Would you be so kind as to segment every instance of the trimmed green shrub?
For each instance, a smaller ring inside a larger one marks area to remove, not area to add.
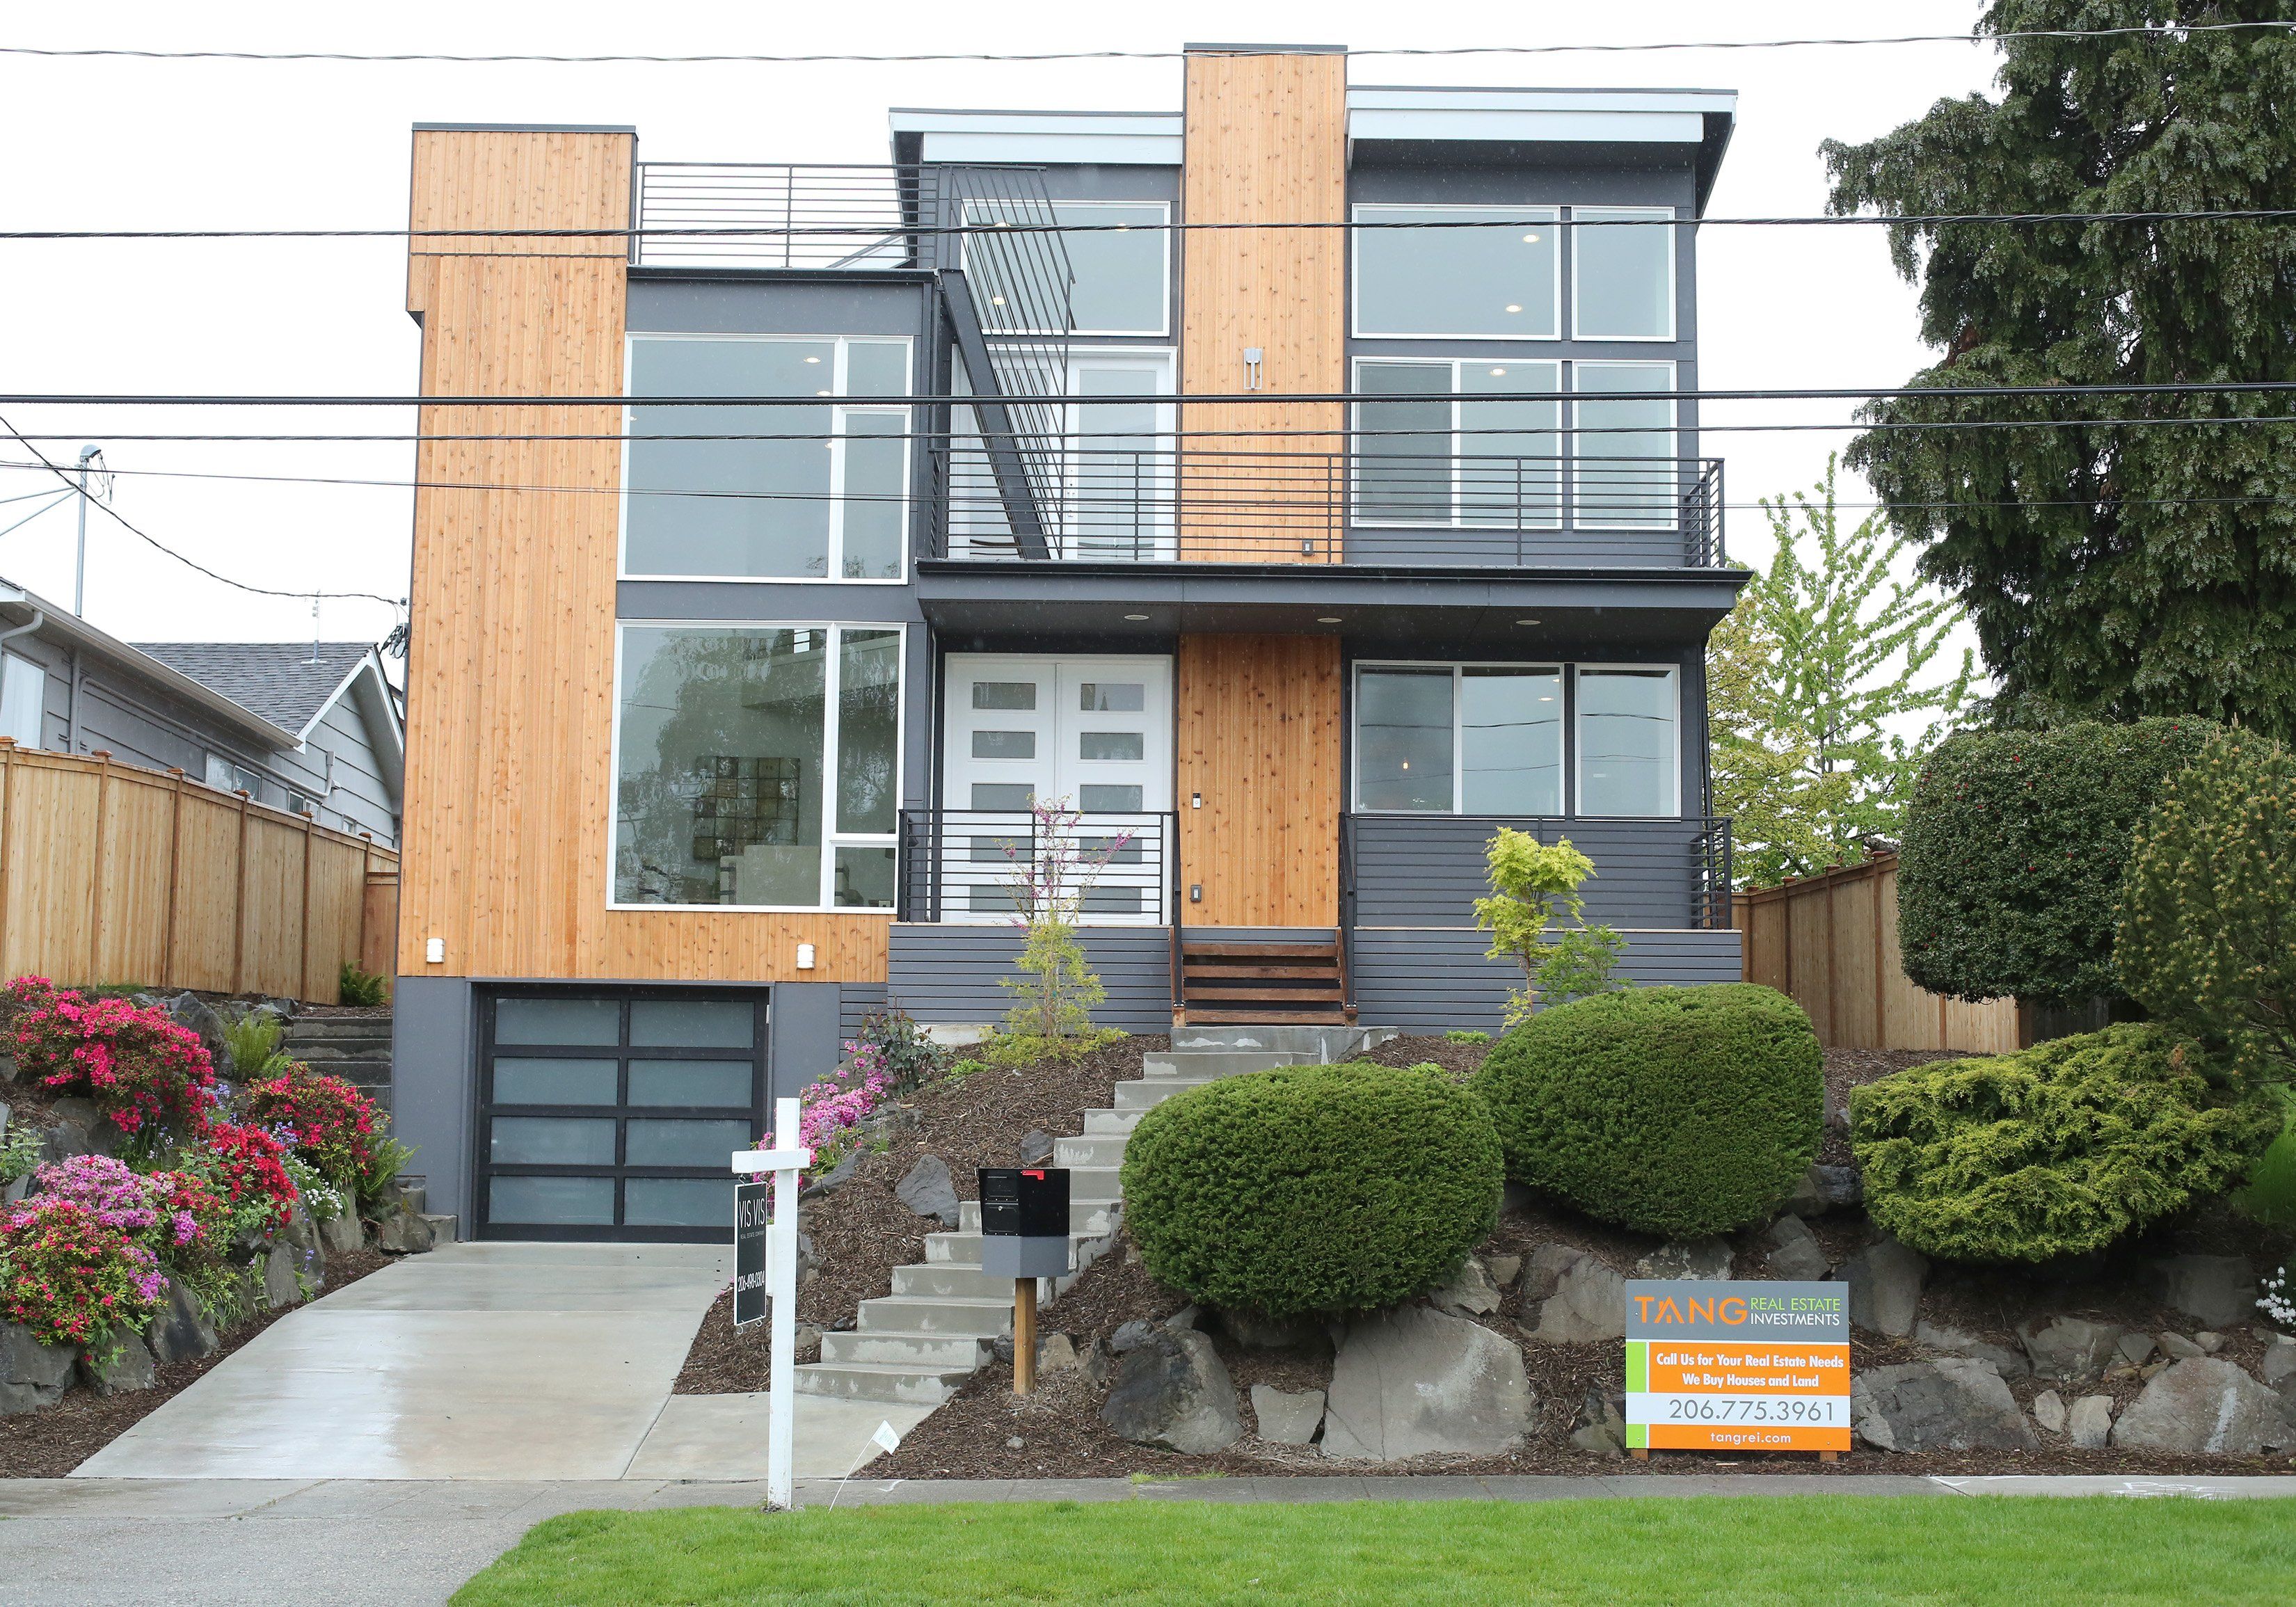
[[[2246,1186],[2233,1195],[2233,1203],[2249,1217],[2269,1226],[2296,1230],[2296,1097],[2284,1086],[2271,1090],[2282,1105],[2284,1126],[2250,1171]],[[6,1174],[6,1160],[0,1153],[0,1177]]]
[[[1287,1068],[1221,1079],[1177,1095],[1148,1111],[1130,1136],[1121,1170],[1127,1226],[1152,1276],[1204,1303],[1280,1316],[1379,1308],[1439,1283],[1494,1226],[1503,1178],[1499,1144],[1488,1113],[1472,1092],[1431,1067],[1403,1070],[1357,1063]]]
[[[2103,1248],[2131,1230],[2239,1184],[2283,1125],[2280,1110],[2269,1100],[2225,1092],[2200,1043],[2157,1023],[2130,1023],[2041,1045],[2014,1055],[1928,1062],[1855,1090],[1851,1100],[1852,1138],[1870,1217],[1912,1248],[1945,1259],[2035,1263]]]
[[[1959,733],[1940,744],[1922,768],[1906,810],[1898,873],[1899,943],[1906,974],[1927,990],[1972,1001],[2007,996],[2061,1006],[2119,993],[2112,955],[2117,905],[2134,827],[2216,727],[2198,718],[2154,718],[2123,726],[2083,722],[2052,730]]]
[[[1801,1180],[1818,1152],[1824,1113],[1823,1054],[1807,1016],[1791,997],[1749,983],[1684,988],[1644,988],[1582,999],[1543,1011],[1501,1038],[1472,1080],[1494,1114],[1510,1176],[1605,1221],[1673,1238],[1704,1236],[1759,1220]]]
[[[2115,960],[2125,989],[2157,1019],[2227,1042],[2241,1072],[2273,1081],[2296,1078],[2296,760],[2284,747],[2249,733],[2230,731],[2213,737],[2189,767],[2173,779],[2134,836],[2120,900]]]

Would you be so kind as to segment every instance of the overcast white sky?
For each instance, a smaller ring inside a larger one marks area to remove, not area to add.
[[[552,66],[53,61],[0,57],[1,213],[10,227],[398,227],[406,217],[408,126],[417,120],[631,123],[644,159],[868,162],[889,160],[885,111],[890,104],[1113,109],[1177,107],[1177,61],[718,66]],[[1,44],[184,49],[550,52],[1170,50],[1187,41],[1301,40],[1371,48],[1965,32],[1980,9],[1975,0],[1735,5],[1617,0],[1606,4],[1418,5],[1175,1],[1144,9],[1015,0],[990,8],[917,4],[503,4],[404,0],[393,8],[230,4],[117,4],[17,12]],[[0,391],[406,394],[416,388],[418,331],[404,311],[403,242],[0,243]],[[408,432],[412,412],[18,408],[8,418],[64,462],[86,441],[104,445],[122,514],[214,569],[263,585],[405,594],[411,518],[411,445],[136,444],[116,436],[170,430]],[[1822,138],[1868,139],[1948,97],[1989,86],[1993,52],[1958,45],[1351,61],[1352,82],[1726,87],[1740,92],[1738,127],[1710,208],[1715,215],[1816,214],[1823,209]],[[1702,234],[1701,332],[1708,387],[1894,385],[1922,365],[1910,291],[1890,270],[1880,230],[1712,229]],[[144,546],[99,513],[90,519],[87,617],[126,639],[294,639],[311,632],[309,603],[251,598],[202,578]],[[1758,560],[1767,547],[1754,496],[1812,482],[1841,434],[1711,435],[1705,450],[1726,457],[1732,550]],[[69,503],[0,538],[0,574],[58,600],[70,599],[74,518]],[[396,616],[378,603],[328,603],[321,626],[329,638],[379,636]],[[1711,406],[1707,422],[1841,422],[1848,405],[1806,403],[1767,408]],[[166,477],[167,473],[316,477],[397,484],[316,485]],[[0,470],[0,497],[37,490],[39,474]],[[0,503],[0,528],[37,504]]]

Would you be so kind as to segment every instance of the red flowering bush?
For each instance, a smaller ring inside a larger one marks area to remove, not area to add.
[[[291,1062],[282,1073],[244,1085],[240,1103],[248,1118],[277,1134],[329,1179],[349,1187],[372,1163],[379,1114],[373,1102],[345,1079],[316,1072],[301,1062]]]
[[[102,1220],[97,1211],[80,1201],[56,1195],[37,1195],[0,1216],[0,1314],[29,1329],[42,1342],[102,1349],[117,1330],[139,1328],[164,1299],[168,1284],[152,1250]]]
[[[226,1200],[231,1238],[265,1234],[286,1218],[297,1199],[297,1190],[285,1167],[286,1147],[279,1139],[258,1127],[219,1120],[209,1125],[203,1151],[191,1157],[186,1166],[209,1181]]]
[[[60,1094],[83,1095],[147,1151],[168,1137],[186,1138],[203,1134],[218,1100],[211,1059],[197,1037],[160,1013],[117,999],[87,1000],[37,977],[24,977],[0,991],[0,1012],[10,1018],[4,1040],[23,1075]]]

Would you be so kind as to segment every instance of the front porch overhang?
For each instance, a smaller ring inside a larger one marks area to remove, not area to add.
[[[917,564],[916,592],[923,617],[942,634],[1011,635],[1041,633],[1147,644],[1192,633],[1338,634],[1363,641],[1521,642],[1526,620],[1551,635],[1591,643],[1665,644],[1700,640],[1731,609],[1750,572],[1742,570],[1627,569],[1445,570],[1348,564],[1111,563],[927,560]]]

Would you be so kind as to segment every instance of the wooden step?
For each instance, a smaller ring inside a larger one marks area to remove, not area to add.
[[[1190,1004],[1185,1012],[1186,1024],[1219,1025],[1342,1025],[1346,1023],[1341,1011],[1327,1008],[1298,1009],[1274,1007],[1243,1009]]]
[[[1182,955],[1184,961],[1201,956],[1221,956],[1250,959],[1329,959],[1336,956],[1336,942],[1309,943],[1286,942],[1255,943],[1246,942],[1197,942],[1183,939]]]
[[[1184,967],[1184,980],[1329,980],[1337,975],[1337,964],[1246,965],[1216,964],[1198,965],[1192,963]]]
[[[1198,1003],[1242,1003],[1263,999],[1273,1005],[1316,1001],[1341,1002],[1344,994],[1341,983],[1334,981],[1276,989],[1247,986],[1190,985],[1185,990],[1187,1004],[1192,1007]]]

